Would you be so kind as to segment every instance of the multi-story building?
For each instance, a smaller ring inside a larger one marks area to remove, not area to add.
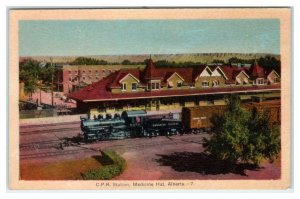
[[[102,79],[119,70],[122,68],[144,68],[144,66],[142,65],[64,65],[63,68],[62,83],[63,81],[63,92],[66,94],[73,92],[93,83],[97,82]]]
[[[244,98],[263,93],[263,95],[275,95],[280,96],[280,75],[275,71],[266,71],[256,63],[247,68],[243,67],[231,66],[224,65],[220,66],[175,67],[156,67],[153,61],[150,59],[145,68],[141,69],[136,68],[126,69],[123,68],[114,72],[102,79],[82,89],[70,94],[69,97],[77,101],[78,109],[84,112],[90,112],[92,116],[105,112],[119,112],[123,110],[141,109],[152,110],[178,110],[185,106],[198,106],[210,104],[220,104],[224,103],[224,94],[231,93],[238,93]]]

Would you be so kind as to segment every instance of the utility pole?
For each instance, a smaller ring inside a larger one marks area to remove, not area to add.
[[[51,83],[52,81],[51,86],[51,103],[53,107],[54,105],[54,92],[53,88],[54,80],[54,67],[53,63],[52,58],[50,58],[51,64]]]

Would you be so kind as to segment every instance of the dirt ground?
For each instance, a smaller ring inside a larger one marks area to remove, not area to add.
[[[20,172],[21,180],[82,180],[81,173],[82,173],[91,169],[95,169],[100,167],[102,166],[100,162],[95,159],[96,158],[90,157],[92,158],[80,159],[82,160],[65,161],[54,163],[49,163],[29,164],[21,165],[20,170]]]
[[[98,152],[103,149],[110,149],[114,150],[118,153],[126,160],[127,166],[126,170],[114,180],[198,180],[209,180],[256,179],[273,180],[280,179],[281,173],[281,169],[280,158],[272,164],[266,161],[262,163],[260,168],[255,168],[251,165],[243,164],[239,164],[232,168],[221,165],[203,153],[204,149],[202,145],[203,138],[209,136],[205,134],[186,134],[182,136],[177,135],[169,138],[164,136],[152,138],[137,138],[121,140],[102,141],[79,146],[67,147],[63,150],[55,148],[21,149],[20,171],[22,180],[80,180],[82,172],[99,167],[101,163],[91,157],[102,153]],[[75,131],[64,131],[52,133],[22,135],[20,142],[25,143],[38,142],[75,136],[79,133]],[[36,155],[54,153],[52,152],[64,153],[58,156],[40,156],[37,158],[26,158],[26,155],[31,154]],[[72,151],[75,153],[66,153]]]

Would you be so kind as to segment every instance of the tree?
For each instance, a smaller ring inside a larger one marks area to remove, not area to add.
[[[272,162],[277,157],[280,152],[280,129],[277,125],[273,125],[270,121],[270,114],[267,112],[263,112],[261,113],[255,113],[254,118],[249,121],[249,131],[250,129],[249,141],[244,151],[244,156],[243,154],[245,160],[249,160],[254,163],[258,165],[263,159],[268,159]]]
[[[128,65],[132,64],[128,59],[124,59],[126,60],[123,60],[121,64],[124,65]]]
[[[280,135],[279,128],[270,123],[267,113],[260,114],[256,113],[251,115],[251,112],[241,108],[240,101],[237,96],[231,96],[228,100],[228,108],[224,115],[212,117],[212,136],[208,139],[204,138],[203,148],[204,146],[206,152],[218,159],[229,163],[233,165],[239,161],[250,163],[257,165],[264,159],[272,161],[277,157],[280,151]]]
[[[281,70],[281,64],[280,60],[279,60],[272,56],[265,56],[267,57],[262,57],[258,59],[258,64],[264,68],[265,69],[270,70],[274,70],[278,72],[279,74]]]
[[[209,140],[205,138],[203,144],[205,151],[216,157],[216,159],[223,160],[232,163],[236,163],[243,155],[244,149],[248,142],[249,135],[248,122],[251,116],[249,112],[246,111],[240,107],[240,102],[236,96],[231,96],[229,99],[228,109],[223,116],[216,116],[212,118],[212,125],[213,123],[212,132],[213,132],[211,137]]]
[[[84,57],[78,57],[70,64],[86,65],[106,65],[109,63],[106,61],[101,59],[101,60],[96,59],[92,58]]]
[[[30,59],[27,59],[25,60],[19,64],[19,81],[22,82],[20,81],[24,82],[24,91],[30,95],[34,92],[35,92],[38,87],[38,81],[41,69],[38,62],[34,60]]]

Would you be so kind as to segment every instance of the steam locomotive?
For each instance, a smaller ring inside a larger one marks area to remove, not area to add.
[[[85,117],[81,117],[81,129],[83,133],[85,142],[103,140],[121,139],[137,137],[154,137],[162,135],[171,136],[176,134],[183,133],[183,129],[181,121],[174,119],[161,116],[162,117],[152,117],[147,115],[146,111],[142,110],[136,110],[132,111],[123,111],[121,115],[115,114],[113,118],[111,114],[106,114],[105,118],[101,115],[100,115],[92,120]]]

